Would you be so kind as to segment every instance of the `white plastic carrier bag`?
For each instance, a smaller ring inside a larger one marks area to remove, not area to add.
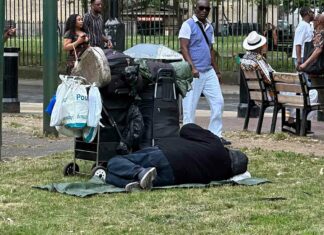
[[[56,129],[60,134],[70,137],[78,138],[82,136],[82,130],[78,129],[74,129],[68,128],[64,126],[55,126]]]
[[[66,76],[62,75],[60,75],[60,78],[62,82],[58,87],[56,93],[56,101],[53,108],[51,115],[50,124],[51,127],[58,126],[62,124],[62,118],[61,111],[63,99],[67,92],[69,87]]]
[[[90,88],[88,98],[88,102],[89,106],[88,115],[87,126],[90,127],[95,127],[98,125],[101,118],[102,106],[102,102],[100,93],[98,87],[97,87],[94,85],[93,84]]]
[[[61,108],[61,112],[62,122],[65,127],[70,128],[80,129],[84,128],[87,124],[88,114],[88,96],[86,88],[88,85],[83,84],[85,80],[80,77],[68,77],[66,82],[68,85],[68,89],[62,101]]]
[[[84,142],[89,143],[93,142],[93,141],[95,138],[97,134],[98,130],[98,126],[94,127],[86,127],[82,130],[82,134]]]

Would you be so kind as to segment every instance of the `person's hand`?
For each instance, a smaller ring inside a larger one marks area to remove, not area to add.
[[[297,65],[296,70],[300,72],[304,71],[305,67],[305,65],[303,64],[299,65]]]
[[[193,78],[199,78],[199,72],[196,68],[192,68],[192,74]]]
[[[8,38],[14,36],[16,32],[16,28],[10,27],[12,28],[10,28],[5,32],[5,36]]]
[[[16,28],[9,28],[8,31],[8,35],[9,37],[14,36],[16,32]]]
[[[78,37],[77,41],[76,41],[78,45],[83,43],[87,41],[88,41],[87,35],[85,34],[83,34],[79,36]]]
[[[108,39],[107,43],[107,47],[110,49],[114,48],[113,47],[113,45],[111,41],[111,40]]]

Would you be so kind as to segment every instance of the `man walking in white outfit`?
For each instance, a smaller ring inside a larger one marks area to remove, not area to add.
[[[303,62],[304,52],[304,48],[305,42],[309,42],[312,41],[313,36],[313,32],[314,30],[310,23],[310,22],[314,20],[314,12],[308,7],[302,7],[300,10],[300,14],[302,18],[297,27],[295,33],[294,40],[292,57],[296,66],[300,66]]]
[[[196,0],[195,14],[183,23],[179,33],[181,51],[185,60],[191,65],[193,78],[192,86],[192,90],[188,92],[186,96],[183,100],[183,124],[191,123],[195,123],[195,114],[201,93],[203,93],[209,104],[211,111],[210,123],[208,129],[214,134],[221,138],[222,144],[227,145],[232,144],[223,138],[222,137],[222,115],[224,103],[219,80],[221,76],[217,68],[215,61],[215,54],[212,45],[214,42],[214,33],[211,25],[207,18],[210,10],[210,5],[209,0]]]
[[[311,8],[307,7],[302,7],[299,12],[302,18],[297,27],[295,31],[292,56],[296,69],[304,62],[304,50],[305,42],[310,42],[313,38],[314,30],[310,22],[314,20],[314,12]],[[316,103],[318,99],[318,92],[314,89],[309,92],[311,103]],[[296,109],[288,109],[290,116],[287,123],[293,123],[296,115]],[[317,113],[315,110],[309,113],[307,120],[311,120],[315,117]],[[302,73],[305,79],[310,85],[310,81],[308,76],[306,73]]]

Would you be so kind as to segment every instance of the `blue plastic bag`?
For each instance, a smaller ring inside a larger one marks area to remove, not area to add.
[[[46,106],[45,112],[49,114],[50,115],[52,114],[53,108],[56,102],[56,95],[54,95],[51,99],[47,107]]]

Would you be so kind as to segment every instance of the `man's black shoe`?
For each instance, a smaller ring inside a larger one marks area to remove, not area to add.
[[[222,137],[220,139],[223,145],[231,145],[231,142],[227,140]]]

